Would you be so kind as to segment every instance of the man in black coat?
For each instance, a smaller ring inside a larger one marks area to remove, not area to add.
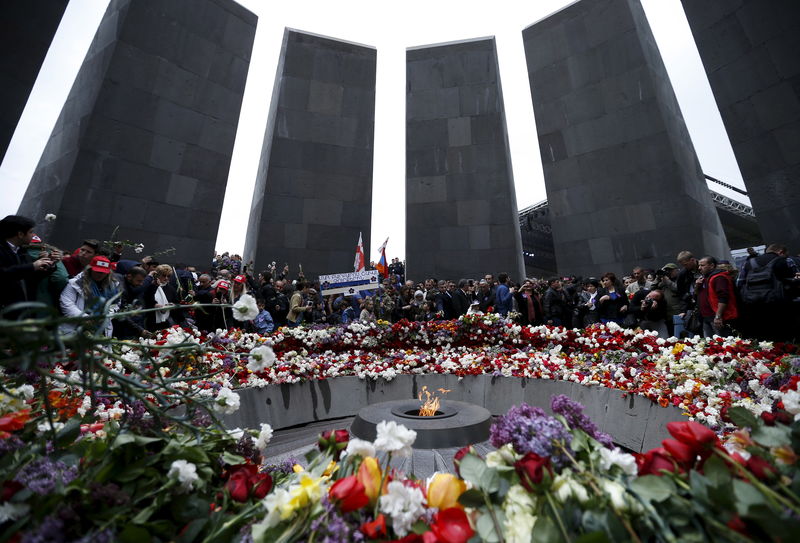
[[[458,289],[452,294],[453,318],[458,318],[458,317],[466,314],[472,303],[471,297],[467,290],[468,286],[468,280],[464,279],[460,279],[458,285]]]
[[[36,300],[36,281],[54,270],[54,264],[47,253],[33,262],[22,248],[29,245],[34,235],[33,231],[34,221],[26,217],[13,215],[9,215],[0,221],[0,235],[4,241],[0,241],[0,298],[0,310],[15,303]],[[5,318],[12,319],[17,318],[21,315],[6,313]]]

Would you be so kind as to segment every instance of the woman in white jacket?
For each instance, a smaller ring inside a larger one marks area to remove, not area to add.
[[[103,315],[107,302],[119,293],[119,284],[111,270],[111,264],[108,258],[103,256],[95,256],[88,267],[68,282],[60,297],[60,304],[63,314],[68,317],[91,316]],[[110,337],[113,329],[111,319],[109,318],[96,328],[98,332]],[[65,323],[59,326],[59,331],[63,334],[68,334],[76,331],[79,323]],[[112,305],[108,314],[113,314],[117,309],[116,305]]]

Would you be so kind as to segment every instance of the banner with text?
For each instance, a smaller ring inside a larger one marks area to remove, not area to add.
[[[343,293],[346,295],[353,295],[363,290],[372,290],[378,288],[379,283],[378,270],[366,271],[347,273],[324,275],[319,276],[320,289],[323,296]]]

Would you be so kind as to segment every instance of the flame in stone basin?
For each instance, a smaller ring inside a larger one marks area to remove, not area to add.
[[[423,403],[419,411],[419,416],[434,416],[439,409],[441,404],[440,397],[428,391],[427,386],[423,386],[422,389],[418,395],[418,399]],[[444,395],[451,391],[449,389],[439,388],[438,392]]]

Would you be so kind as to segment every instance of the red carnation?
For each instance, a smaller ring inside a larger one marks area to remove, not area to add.
[[[520,478],[522,484],[529,492],[534,492],[534,485],[541,484],[546,475],[552,475],[549,458],[539,456],[534,453],[527,453],[523,458],[514,464],[515,469]]]
[[[329,497],[332,502],[338,503],[341,512],[346,513],[357,510],[369,504],[369,498],[365,491],[365,486],[358,480],[356,476],[349,476],[338,480],[332,485],[329,491]]]
[[[438,512],[434,516],[434,521],[431,526],[431,530],[435,535],[438,541],[445,543],[465,543],[474,535],[474,531],[471,527],[466,513],[462,509],[456,508],[448,508]]]

